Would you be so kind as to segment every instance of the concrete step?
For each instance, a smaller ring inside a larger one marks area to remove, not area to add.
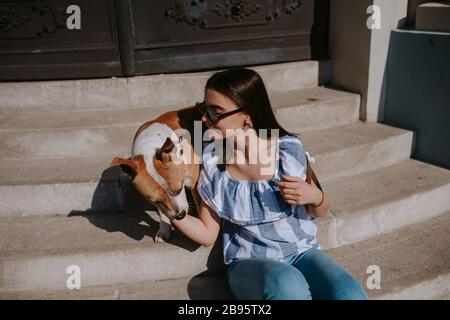
[[[54,300],[128,300],[228,300],[235,300],[230,290],[224,273],[212,275],[199,275],[192,277],[187,277],[174,279],[150,281],[144,281],[137,283],[116,284],[114,285],[89,287],[78,290],[58,289],[60,290],[40,290],[5,292],[0,292],[0,300]]]
[[[175,107],[169,108],[157,107],[153,108],[120,109],[102,110],[42,112],[11,112],[3,113],[0,117],[0,141],[1,158],[67,158],[93,155],[102,156],[114,156],[118,154],[129,154],[134,135],[138,127],[146,121],[153,119],[167,111],[179,109]],[[300,127],[303,132],[327,128],[358,122],[359,96],[352,94],[324,88],[313,88],[293,91],[286,93],[275,93],[271,96],[276,114],[281,124],[289,130],[298,131]]]
[[[413,138],[413,132],[393,127],[378,123],[368,123],[359,121],[353,124],[308,132],[298,134],[302,140],[305,147],[317,161],[314,165],[314,169],[321,181],[328,181],[339,177],[343,177],[391,165],[410,158]]]
[[[143,76],[128,78],[119,78],[55,81],[4,83],[0,84],[0,111],[14,112],[19,111],[50,111],[143,108],[155,106],[184,106],[203,98],[204,86],[207,79],[215,72],[208,72]],[[269,92],[282,92],[317,86],[319,74],[317,61],[303,61],[251,67],[261,75]]]
[[[277,120],[286,130],[294,132],[306,132],[340,126],[359,121],[360,96],[356,94],[320,87],[318,87],[280,93],[275,93],[270,96]]]
[[[85,158],[83,159],[9,160],[0,160],[6,167],[1,170],[0,201],[0,216],[17,216],[40,215],[66,214],[74,210],[88,210],[101,211],[110,210],[115,211],[124,209],[124,196],[129,190],[134,191],[132,185],[121,187],[121,182],[125,176],[118,166],[107,169],[112,158]]]
[[[402,228],[387,235],[378,236],[369,240],[327,251],[327,253],[353,274],[364,286],[371,299],[448,299],[450,295],[450,252],[447,247],[450,240],[450,211],[442,215],[425,222]],[[82,286],[80,290],[56,289],[8,291],[3,288],[0,294],[0,299],[180,299],[233,299],[223,272],[215,274],[206,274],[200,273],[194,276],[165,280],[115,284],[91,287],[84,285],[82,272]],[[381,289],[367,289],[367,280],[370,275],[367,271],[369,266],[379,266],[381,273]]]
[[[51,154],[56,159],[40,158],[32,158],[0,159],[0,215],[58,214],[76,210],[85,210],[92,207],[94,197],[98,197],[101,190],[109,191],[103,198],[120,201],[116,196],[116,181],[120,176],[118,172],[107,170],[110,162],[116,156],[129,157],[131,142],[123,142],[124,134],[120,134],[120,129],[107,128],[94,130],[108,131],[121,142],[117,143],[113,138],[107,143],[102,142],[103,150],[99,145],[88,148],[88,144],[80,144],[80,149],[67,147],[66,143],[76,138],[68,136],[66,139],[54,138],[36,149],[36,155],[45,156],[43,149],[52,148],[59,143],[62,147]],[[387,126],[382,124],[357,122],[349,125],[303,133],[301,137],[307,150],[316,158],[315,170],[321,182],[390,165],[410,157],[412,138],[412,132]],[[107,208],[114,209],[114,202]],[[106,133],[103,138],[110,139]],[[68,158],[68,154],[72,154],[73,158]],[[30,140],[34,137],[30,132]],[[23,152],[30,153],[23,148]]]
[[[325,189],[332,200],[331,213],[335,219],[336,227],[336,240],[335,247],[367,239],[376,235],[386,233],[401,227],[431,218],[442,212],[450,210],[450,171],[436,166],[414,160],[409,159],[391,166],[359,174],[354,176],[336,179],[325,184]]]
[[[54,216],[6,217],[0,218],[0,257],[2,269],[0,282],[5,290],[57,289],[64,287],[66,278],[65,269],[71,265],[78,265],[85,273],[83,280],[86,286],[100,286],[115,283],[123,283],[188,277],[207,270],[212,271],[220,270],[222,258],[220,240],[214,248],[199,247],[176,232],[168,244],[155,245],[152,240],[157,228],[158,219],[153,211],[132,208],[122,213],[107,213],[73,212],[68,216]],[[353,243],[434,217],[450,209],[450,201],[447,196],[450,190],[450,171],[412,160],[407,160],[399,164],[345,180],[324,184],[324,188],[329,194],[333,202],[330,214],[319,220],[318,242],[326,249]]]
[[[192,276],[208,269],[219,271],[224,262],[220,251],[200,247],[175,231],[169,243],[155,244],[152,239],[158,228],[155,212],[135,211],[129,212],[96,214],[84,213],[74,213],[69,217],[62,216],[2,218],[0,223],[1,235],[0,263],[1,267],[1,291],[55,289],[65,288],[67,276],[66,271],[69,266],[76,265],[81,268],[83,286],[100,286],[115,283],[122,283],[169,279]],[[215,249],[221,248],[219,242]]]
[[[16,132],[20,133],[25,132],[43,132],[55,130],[72,130],[92,129],[96,128],[134,126],[136,130],[141,124],[158,116],[168,111],[179,109],[182,107],[167,107],[156,106],[152,107],[115,109],[91,110],[74,110],[52,111],[4,112],[0,113],[0,132]]]
[[[381,289],[367,290],[369,295],[373,299],[442,299],[450,297],[450,252],[447,247],[450,240],[450,210],[441,215],[420,223],[415,223],[386,234],[380,235],[371,239],[354,244],[340,247],[329,251],[330,255],[344,266],[365,285],[370,275],[367,270],[369,266],[379,266],[381,273]]]
[[[283,92],[271,92],[270,99],[276,115],[281,124],[288,130],[297,130],[302,127],[302,132],[343,125],[358,121],[360,100],[359,95],[321,87],[316,87]],[[135,130],[145,121],[150,120],[168,111],[180,109],[184,106],[155,106],[151,107],[93,110],[69,110],[57,111],[1,112],[0,117],[0,132],[28,132],[75,129],[79,130],[86,129],[113,127],[134,126]],[[196,101],[192,100],[188,104],[192,105]]]

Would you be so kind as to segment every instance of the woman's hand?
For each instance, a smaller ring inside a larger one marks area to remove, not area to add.
[[[310,185],[305,181],[297,177],[289,176],[281,175],[285,181],[281,182],[276,182],[275,185],[279,187],[281,195],[287,203],[295,205],[301,205],[310,204],[317,205],[321,202],[322,198],[322,192],[319,188],[314,185]]]

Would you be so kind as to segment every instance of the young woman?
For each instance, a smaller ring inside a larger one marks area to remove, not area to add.
[[[213,75],[206,83],[204,101],[198,106],[203,115],[202,120],[208,127],[219,131],[225,140],[232,138],[235,132],[230,129],[242,129],[249,138],[245,143],[233,143],[233,159],[238,159],[238,155],[245,158],[245,163],[235,161],[221,165],[221,159],[214,150],[208,151],[204,148],[201,173],[197,187],[202,200],[198,218],[187,215],[183,220],[172,220],[174,226],[195,242],[210,247],[216,240],[223,223],[224,257],[230,287],[236,299],[368,299],[360,284],[350,273],[321,251],[316,241],[317,224],[315,219],[325,215],[330,206],[330,199],[313,183],[305,183],[306,169],[306,157],[310,157],[304,148],[300,139],[284,130],[278,123],[273,113],[266,89],[260,76],[254,71],[247,69],[230,69]],[[255,144],[267,147],[262,149],[270,157],[269,174],[262,175],[263,162],[258,161],[261,149],[253,148]],[[267,135],[260,135],[261,129],[267,129]],[[270,129],[278,129],[278,135],[274,134]],[[253,157],[257,163],[247,161]]]

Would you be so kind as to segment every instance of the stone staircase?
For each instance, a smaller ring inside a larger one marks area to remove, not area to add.
[[[203,98],[203,85],[212,72],[190,74],[149,76],[126,79],[106,79],[0,84],[0,299],[226,299],[232,297],[224,278],[220,239],[212,248],[200,247],[175,231],[169,243],[155,245],[152,239],[158,228],[158,219],[153,208],[137,195],[126,176],[117,168],[107,168],[113,156],[129,157],[133,134],[140,124],[166,111],[190,105]],[[372,299],[448,299],[450,295],[450,254],[448,247],[450,236],[450,171],[411,159],[413,132],[374,123],[359,122],[359,95],[318,86],[318,62],[308,61],[255,67],[265,80],[277,118],[286,129],[299,134],[306,148],[316,159],[315,170],[333,204],[329,214],[319,220],[319,241],[323,249],[348,269],[365,285],[368,266],[379,265],[381,272],[381,289],[366,290]],[[76,265],[81,269],[81,290],[66,289],[67,266]]]

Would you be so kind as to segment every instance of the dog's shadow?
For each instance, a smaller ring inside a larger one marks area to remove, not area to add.
[[[159,219],[156,208],[139,194],[133,185],[129,174],[120,166],[112,166],[104,171],[96,188],[92,197],[91,208],[83,211],[73,210],[68,214],[69,217],[80,216],[86,218],[92,224],[98,228],[110,232],[120,232],[132,239],[138,241],[146,240],[150,238],[152,242],[159,228]],[[221,235],[212,248],[206,263],[207,269],[213,272],[219,272],[224,270],[223,261],[221,254]],[[186,250],[193,252],[199,249],[200,245],[190,240],[175,229],[172,232],[167,244],[177,246]],[[186,190],[189,206],[189,214],[197,216],[197,210],[193,199],[189,191]]]
[[[108,232],[120,232],[137,241],[141,241],[147,237],[154,239],[159,227],[159,217],[157,214],[157,209],[140,195],[133,186],[131,182],[131,178],[122,170],[121,166],[112,166],[104,171],[96,188],[92,197],[91,208],[83,211],[73,210],[68,214],[69,217],[80,216],[86,218],[93,225]],[[190,251],[195,251],[199,246],[188,239],[184,238],[174,229],[168,242],[169,244],[178,246]]]

